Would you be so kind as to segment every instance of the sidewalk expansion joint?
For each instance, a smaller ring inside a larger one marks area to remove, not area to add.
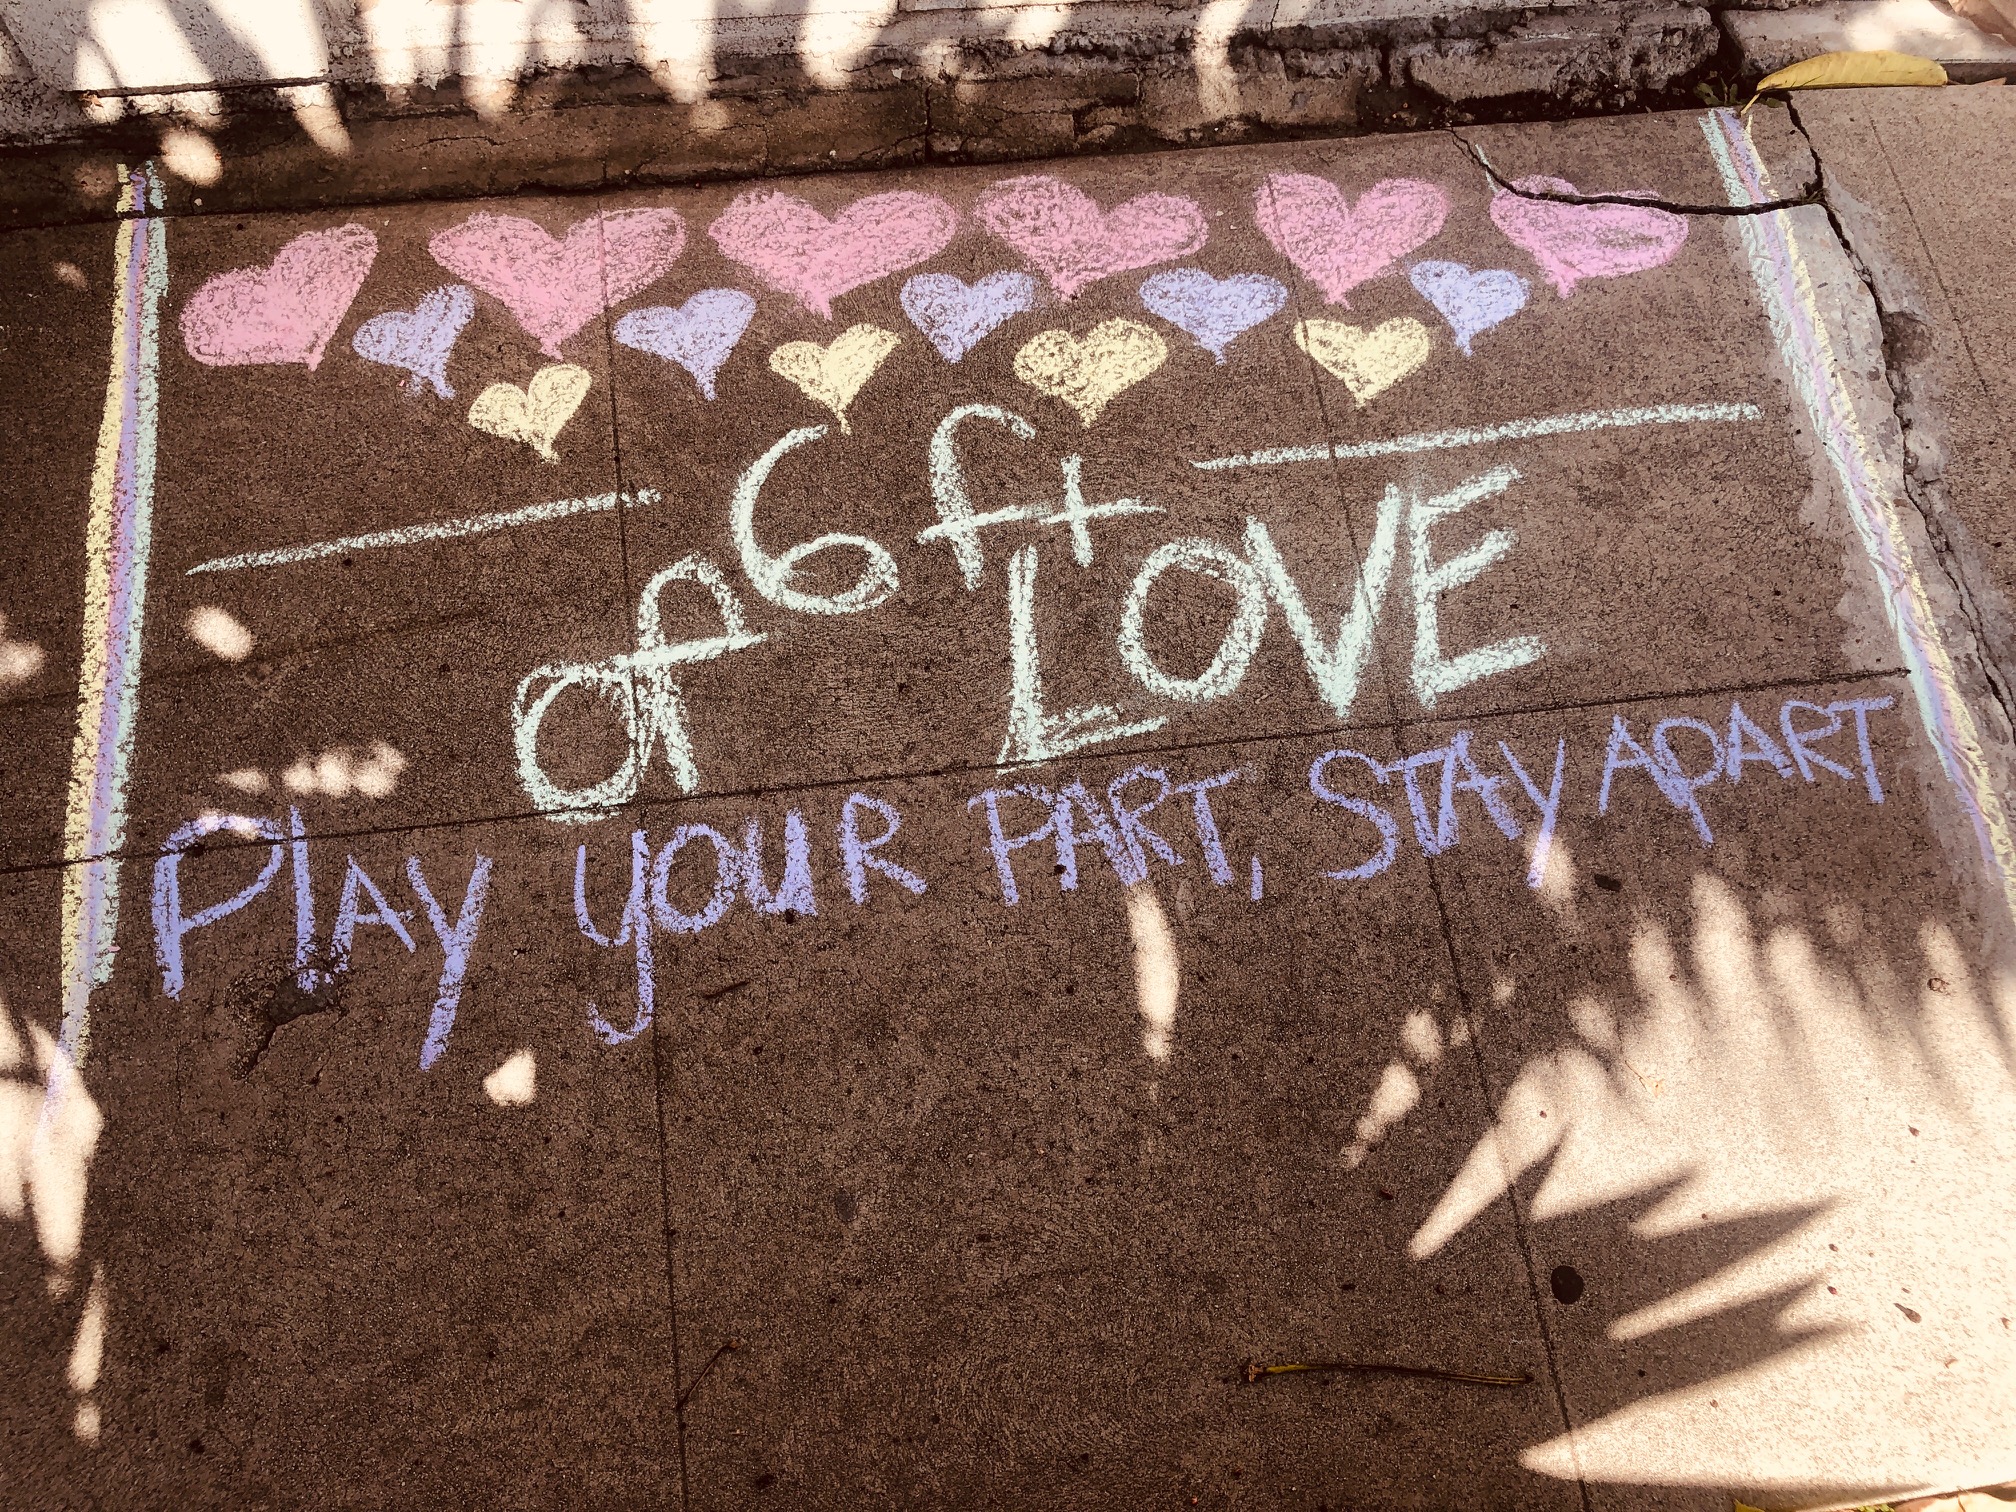
[[[315,845],[386,835],[407,835],[553,820],[572,824],[587,819],[599,826],[617,816],[716,801],[753,801],[784,795],[964,777],[986,778],[1057,765],[1068,757],[1040,760],[952,762],[929,768],[893,768],[781,783],[664,794],[661,798],[635,799],[608,809],[578,806],[497,810],[431,820],[417,819],[307,831],[303,837]],[[1881,666],[1857,669],[1811,669],[1767,679],[1651,690],[1482,709],[1463,718],[1476,721],[1511,719],[1694,699],[1717,698],[1824,684],[1846,686],[1911,676],[1907,667]],[[1441,715],[1424,715],[1312,725],[1252,734],[1207,736],[1078,753],[1085,758],[1150,759],[1237,746],[1277,747],[1296,742],[1384,733],[1397,737],[1402,731],[1461,722]],[[160,848],[134,845],[113,851],[0,864],[0,878],[56,871],[104,860],[154,862],[164,853]],[[199,841],[187,854],[254,849],[272,842],[235,836],[227,830]],[[588,836],[586,826],[570,832]]]

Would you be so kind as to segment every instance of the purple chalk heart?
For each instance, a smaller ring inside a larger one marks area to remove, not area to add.
[[[1526,305],[1531,289],[1526,279],[1508,270],[1472,271],[1460,263],[1430,260],[1414,264],[1408,273],[1414,288],[1440,312],[1453,330],[1456,345],[1466,356],[1471,354],[1471,340],[1477,335],[1510,318]]]
[[[440,398],[453,399],[455,392],[446,379],[446,365],[460,334],[474,313],[475,303],[471,288],[457,284],[440,287],[423,297],[412,312],[394,311],[376,316],[360,325],[353,338],[353,350],[364,359],[408,372],[407,389],[417,395],[423,383],[431,385]]]
[[[957,363],[972,347],[1012,316],[1033,308],[1036,294],[1035,278],[1025,272],[999,272],[983,277],[970,286],[952,275],[932,274],[914,276],[905,282],[899,297],[905,313],[948,362]]]
[[[1225,351],[1238,336],[1280,312],[1287,299],[1287,288],[1279,281],[1260,274],[1238,274],[1220,280],[1196,268],[1183,268],[1155,274],[1142,283],[1139,296],[1147,309],[1185,331],[1212,353],[1219,364],[1226,362]]]
[[[710,401],[715,398],[714,379],[752,320],[757,306],[754,298],[741,290],[717,288],[698,291],[680,307],[654,306],[630,311],[616,322],[614,333],[618,342],[683,366],[695,379],[703,395]]]

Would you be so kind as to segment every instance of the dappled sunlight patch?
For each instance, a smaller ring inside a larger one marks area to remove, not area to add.
[[[222,659],[233,662],[243,661],[253,649],[254,638],[250,630],[226,609],[213,605],[202,605],[191,610],[185,622],[188,633],[196,642]]]
[[[8,638],[5,615],[0,613],[0,688],[31,680],[41,669],[46,658],[43,649],[35,643]]]
[[[1720,876],[1697,874],[1683,935],[1644,911],[1630,925],[1627,989],[1576,991],[1564,1005],[1575,1039],[1524,1061],[1499,1100],[1494,1119],[1409,1245],[1417,1260],[1434,1255],[1517,1186],[1542,1255],[1598,1233],[1610,1265],[1642,1245],[1655,1283],[1620,1269],[1603,1295],[1603,1335],[1704,1373],[1679,1389],[1616,1392],[1576,1435],[1533,1446],[1522,1462],[1543,1474],[1636,1484],[1725,1485],[1752,1474],[1788,1488],[1842,1482],[1905,1485],[1980,1472],[1967,1462],[1928,1470],[1926,1440],[1895,1412],[1900,1389],[1917,1395],[1945,1421],[1996,1422],[2016,1384],[1996,1320],[2007,1311],[2005,1235],[2016,1228],[2016,1199],[1982,1173],[2016,1160],[2016,1096],[1999,993],[1970,968],[1953,926],[1941,918],[1875,921],[1840,903],[1800,910],[1783,897],[1748,899]]]
[[[1356,1169],[1390,1128],[1407,1115],[1421,1101],[1420,1081],[1403,1061],[1393,1061],[1386,1066],[1369,1100],[1367,1111],[1356,1123],[1354,1143],[1345,1151],[1343,1158],[1346,1169]]]
[[[289,793],[344,798],[354,794],[371,798],[389,797],[408,763],[402,753],[380,738],[366,748],[336,745],[313,757],[303,757],[282,772],[279,780]]]
[[[1383,1139],[1421,1104],[1423,1093],[1422,1078],[1432,1073],[1441,1063],[1445,1050],[1445,1035],[1433,1012],[1418,1010],[1409,1014],[1401,1024],[1400,1037],[1404,1050],[1419,1069],[1398,1058],[1386,1064],[1368,1099],[1365,1110],[1355,1124],[1353,1142],[1341,1154],[1345,1170],[1356,1170]],[[1468,1044],[1468,1026],[1458,1021],[1447,1034],[1446,1047],[1452,1049]]]
[[[37,1023],[28,1023],[25,1041],[5,1007],[0,1007],[0,1106],[0,1217],[31,1220],[42,1255],[57,1272],[66,1271],[81,1251],[89,1168],[104,1120],[74,1065],[62,1053],[53,1034]]]
[[[536,1059],[533,1051],[528,1048],[517,1051],[483,1079],[482,1085],[486,1096],[495,1104],[506,1107],[530,1105],[536,1094]]]
[[[253,765],[220,772],[215,779],[222,786],[240,795],[261,796],[277,790],[296,797],[319,796],[338,799],[354,797],[381,799],[391,796],[409,763],[403,753],[383,739],[374,739],[369,746],[335,745],[318,753],[299,757],[275,776]]]
[[[1583,931],[1577,908],[1578,876],[1571,849],[1561,837],[1538,831],[1528,840],[1530,864],[1533,872],[1537,872],[1536,896],[1555,915],[1559,926],[1570,939],[1580,938]]]
[[[1521,1176],[1545,1160],[1559,1146],[1570,1123],[1563,1110],[1574,1108],[1608,1111],[1609,1076],[1598,1059],[1586,1049],[1568,1047],[1530,1060],[1503,1099],[1495,1125],[1479,1142],[1409,1243],[1409,1253],[1419,1261],[1433,1256],[1483,1212],[1502,1197]],[[1614,1137],[1619,1130],[1596,1130],[1595,1139]]]
[[[85,1230],[90,1168],[105,1120],[73,1061],[46,1027],[31,1021],[24,1024],[0,1002],[0,1219],[29,1222],[46,1266],[45,1290],[52,1303],[63,1304],[74,1292]],[[76,1401],[71,1427],[78,1440],[95,1445],[101,1432],[101,1411],[94,1396],[103,1364],[108,1306],[104,1266],[94,1261],[68,1358],[65,1375]]]
[[[807,0],[801,27],[798,56],[808,75],[817,83],[829,88],[844,88],[875,44],[882,31],[898,11],[897,0]]]
[[[169,171],[180,179],[204,187],[215,185],[223,175],[222,159],[210,137],[202,131],[178,125],[164,129],[161,139],[161,160]]]
[[[73,1419],[73,1431],[80,1440],[95,1445],[101,1433],[101,1416],[98,1404],[93,1398],[103,1365],[107,1324],[106,1284],[103,1264],[94,1264],[82,1314],[74,1336],[66,1373],[69,1386],[78,1399]]]
[[[1155,1063],[1167,1062],[1172,1052],[1180,981],[1180,960],[1173,933],[1152,884],[1144,881],[1127,888],[1127,914],[1132,941],[1136,991],[1142,1025],[1142,1051]]]

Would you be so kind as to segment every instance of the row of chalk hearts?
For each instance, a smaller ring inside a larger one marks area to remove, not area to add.
[[[685,222],[671,209],[637,209],[592,215],[557,239],[529,219],[480,213],[429,240],[430,253],[452,274],[497,299],[551,358],[592,319],[666,273],[685,247]],[[711,223],[708,234],[726,256],[825,319],[837,297],[934,257],[957,235],[959,214],[940,197],[906,190],[866,196],[829,218],[805,201],[773,189],[742,193]],[[184,344],[197,360],[218,365],[301,362],[314,369],[370,270],[378,245],[369,229],[353,224],[296,237],[267,266],[232,270],[208,280],[182,309]],[[979,195],[974,218],[1033,265],[1065,300],[1102,279],[1195,254],[1209,235],[1202,209],[1188,197],[1149,192],[1107,210],[1074,186],[1041,174],[1000,181]],[[1333,305],[1439,234],[1450,208],[1445,192],[1424,180],[1385,179],[1351,202],[1335,184],[1309,174],[1271,174],[1255,195],[1254,223]],[[1494,225],[1530,255],[1564,298],[1580,280],[1641,271],[1670,261],[1687,237],[1686,220],[1648,205],[1576,205],[1499,192],[1489,208]],[[704,289],[683,305],[634,310],[617,322],[617,339],[684,367],[711,400],[717,375],[754,315],[754,299],[735,289]],[[1230,343],[1286,305],[1286,287],[1258,273],[1219,279],[1194,268],[1153,276],[1141,287],[1142,302],[1223,360]],[[1008,271],[967,283],[945,274],[912,277],[901,291],[904,312],[951,363],[1038,298],[1033,277]],[[352,345],[361,356],[408,372],[410,387],[452,397],[446,363],[475,306],[469,288],[454,284],[360,326]],[[1044,333],[1018,356],[1017,374],[1074,405],[1089,425],[1102,384],[1126,371],[1141,377],[1148,328],[1109,320],[1083,345],[1062,331]],[[1448,321],[1459,349],[1526,306],[1530,286],[1516,273],[1424,260],[1409,269],[1412,284]],[[1364,401],[1412,367],[1397,360],[1427,341],[1419,322],[1388,322],[1369,333],[1335,322],[1301,322],[1297,340]],[[896,339],[872,327],[855,327],[830,348],[793,342],[772,355],[771,366],[845,419],[836,381],[874,371],[860,359]],[[586,377],[566,364],[545,372],[548,410]],[[1517,182],[1527,192],[1573,194],[1573,184],[1539,176]],[[503,409],[528,406],[527,392],[499,384]]]
[[[1114,398],[1158,371],[1168,359],[1168,345],[1154,329],[1127,318],[1100,321],[1082,338],[1060,328],[1042,332],[1021,347],[1012,364],[1018,379],[1072,408],[1088,428]],[[1342,380],[1361,407],[1424,364],[1434,348],[1427,326],[1412,318],[1396,317],[1367,330],[1341,322],[1317,319],[1298,321],[1293,332],[1298,345],[1333,376]],[[563,362],[540,367],[524,388],[500,381],[484,389],[469,410],[469,423],[480,431],[529,445],[548,461],[558,461],[554,442],[589,393],[593,378],[586,368]],[[895,333],[864,322],[847,329],[826,345],[810,341],[787,342],[771,353],[769,367],[838,419],[842,432],[850,431],[848,406],[902,340]],[[1418,264],[1414,270],[1418,287],[1424,271],[1457,265]],[[704,294],[749,298],[731,290],[708,290]]]

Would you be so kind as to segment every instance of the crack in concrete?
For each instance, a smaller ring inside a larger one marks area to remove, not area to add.
[[[1821,202],[1821,179],[1818,172],[1796,196],[1782,197],[1750,205],[1694,204],[1666,200],[1652,193],[1567,194],[1527,189],[1501,175],[1485,153],[1456,127],[1445,128],[1470,154],[1498,190],[1531,200],[1582,206],[1619,205],[1655,208],[1673,214],[1687,216],[1745,217],[1766,214]]]
[[[1788,102],[1792,122],[1806,143],[1817,170],[1811,203],[1821,208],[1836,239],[1876,313],[1881,336],[1885,380],[1893,412],[1901,432],[1901,490],[1923,523],[1934,560],[1951,588],[1969,639],[1971,651],[2003,721],[1999,734],[2006,741],[2016,728],[2016,684],[1994,656],[1995,637],[1964,552],[1949,527],[1950,511],[1943,501],[1943,480],[1936,468],[1928,467],[1913,442],[1913,431],[1921,429],[1913,356],[1907,351],[1901,330],[1919,317],[1886,304],[1877,280],[1827,190],[1825,165],[1819,145],[1801,118],[1795,98]]]

